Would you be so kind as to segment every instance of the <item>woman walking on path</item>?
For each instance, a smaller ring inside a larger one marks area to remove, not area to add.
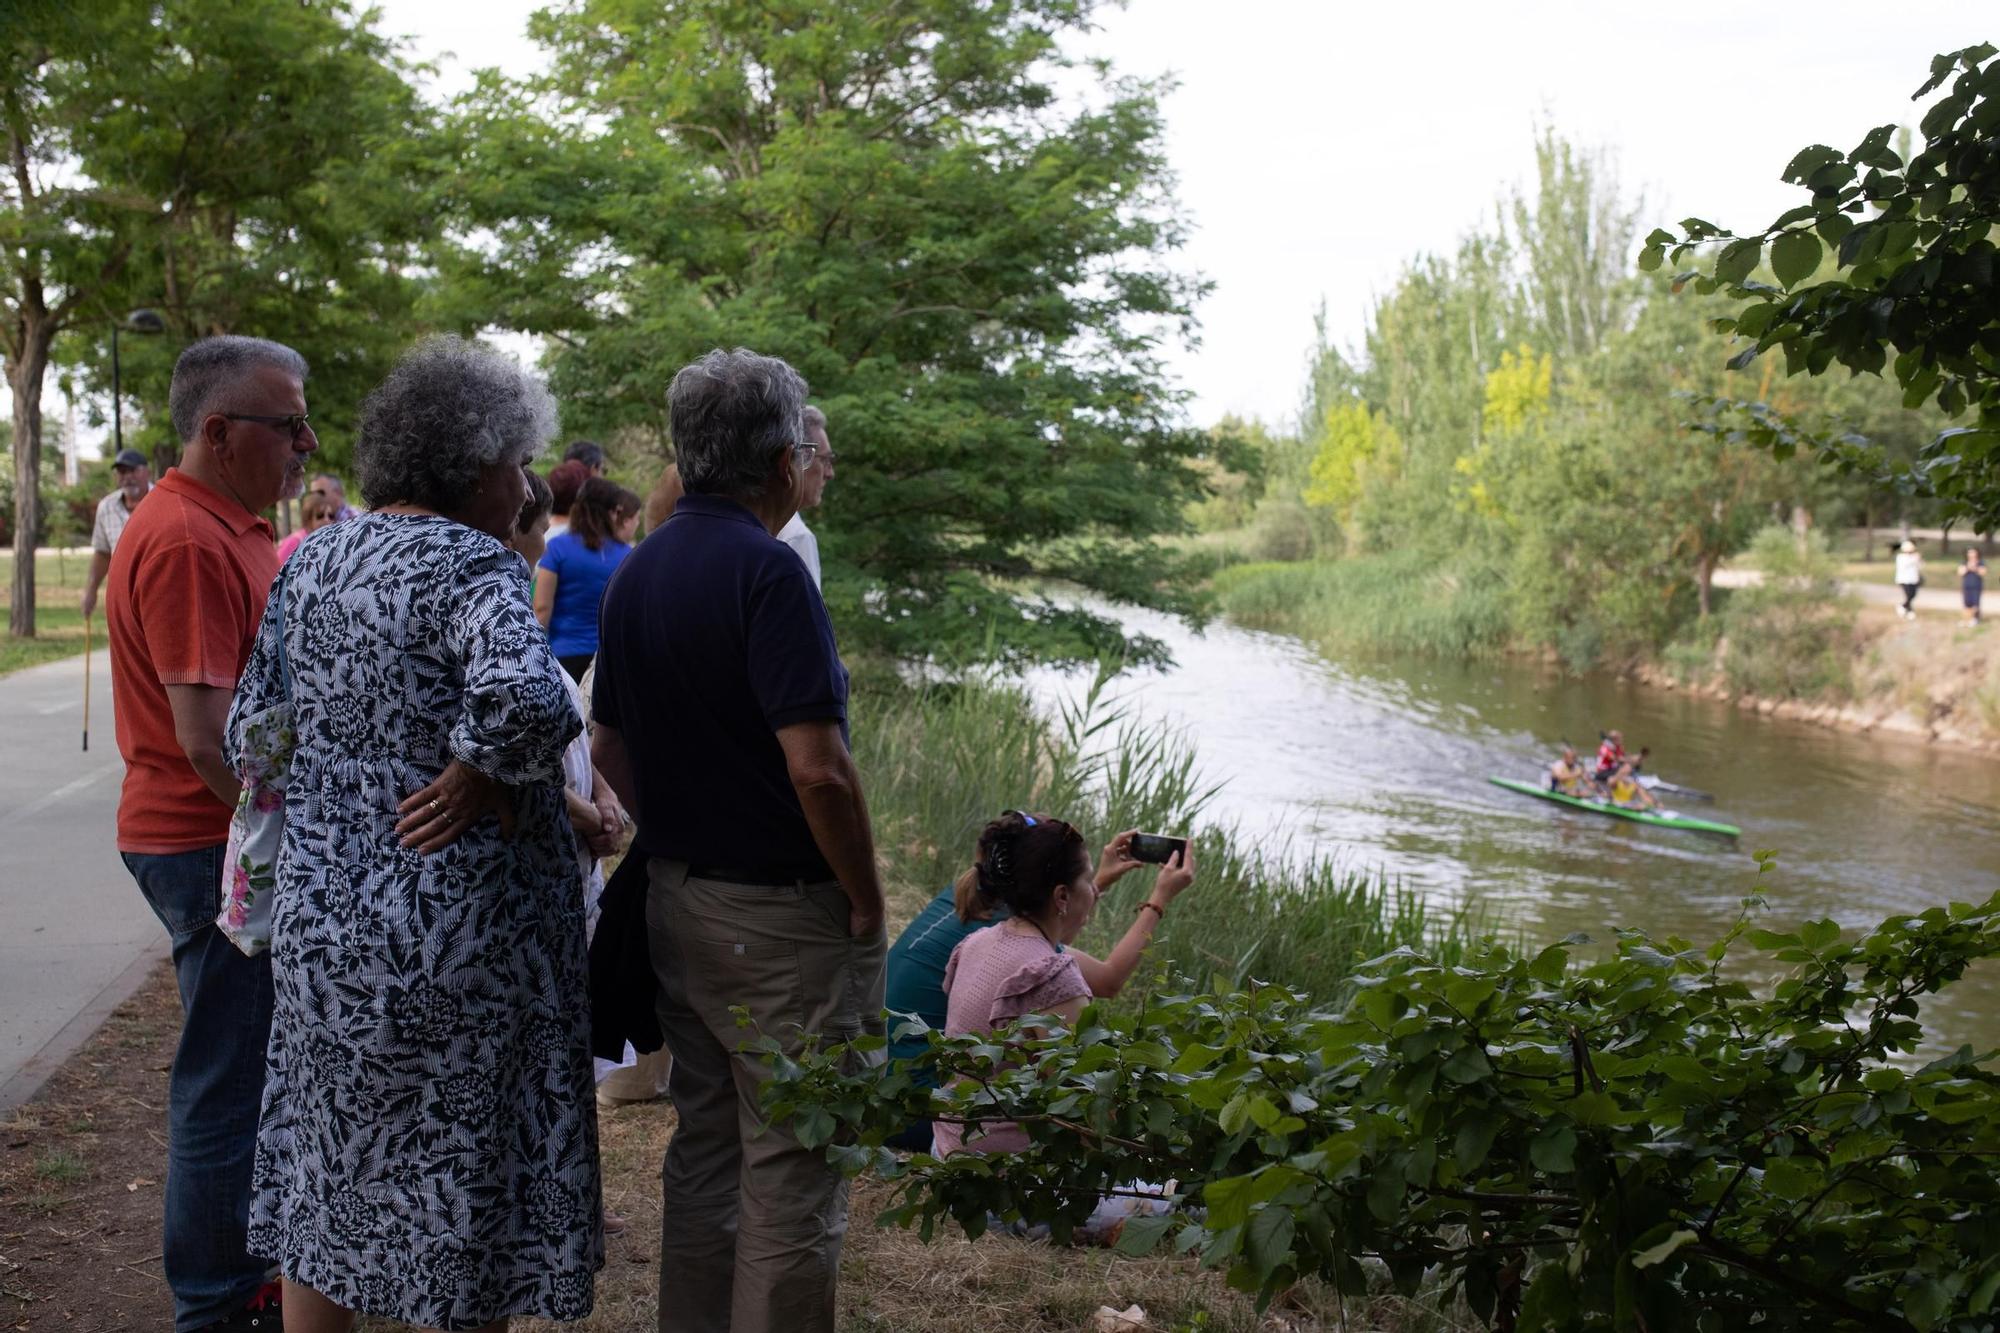
[[[1981,606],[1984,578],[1987,571],[1978,547],[1968,547],[1964,554],[1964,562],[1960,569],[1963,600],[1966,623],[1973,625],[1981,624]]]
[[[274,1017],[251,1203],[250,1250],[280,1261],[291,1333],[340,1333],[358,1312],[435,1329],[502,1328],[515,1313],[568,1320],[588,1314],[602,1251],[595,1109],[587,1044],[582,884],[561,783],[563,750],[582,725],[533,613],[522,560],[506,548],[528,494],[521,468],[554,433],[555,405],[545,389],[504,358],[458,339],[436,338],[414,349],[364,404],[356,446],[362,492],[372,509],[302,546],[274,591],[230,718],[230,753],[239,751],[241,723],[289,694],[296,730],[273,912]]]
[[[1922,582],[1922,560],[1914,541],[1906,540],[1901,543],[1895,558],[1894,580],[1905,596],[1898,614],[1904,619],[1914,619],[1914,602]]]

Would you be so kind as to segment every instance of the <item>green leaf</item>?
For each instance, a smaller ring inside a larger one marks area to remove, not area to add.
[[[1545,1127],[1530,1144],[1530,1159],[1536,1168],[1550,1174],[1567,1174],[1574,1169],[1574,1155],[1578,1140],[1574,1127],[1566,1123],[1558,1122]]]
[[[1740,283],[1756,269],[1762,252],[1761,238],[1750,237],[1734,241],[1724,247],[1717,261],[1714,276],[1718,282],[1729,284]]]
[[[1817,1162],[1809,1158],[1771,1158],[1765,1162],[1763,1182],[1765,1189],[1777,1197],[1789,1201],[1803,1200],[1825,1185],[1825,1175]]]
[[[1170,1230],[1181,1222],[1173,1215],[1130,1217],[1123,1224],[1114,1248],[1118,1253],[1133,1257],[1143,1257],[1151,1253]]]
[[[1474,1045],[1459,1048],[1443,1065],[1441,1071],[1445,1078],[1462,1085],[1479,1082],[1492,1076],[1493,1068],[1484,1051]]]
[[[1203,1202],[1208,1211],[1206,1226],[1212,1231],[1220,1231],[1243,1224],[1250,1216],[1251,1199],[1255,1181],[1251,1175],[1224,1178],[1210,1182],[1203,1188]]]
[[[1460,1171],[1468,1175],[1477,1171],[1485,1161],[1501,1127],[1501,1117],[1493,1114],[1481,1114],[1465,1121],[1461,1124],[1454,1138],[1453,1159]]]
[[[1644,1250],[1634,1253],[1631,1259],[1632,1266],[1637,1269],[1649,1268],[1664,1262],[1681,1248],[1700,1239],[1696,1232],[1684,1229],[1675,1231],[1663,1241]]]
[[[1773,270],[1780,284],[1788,289],[1812,276],[1817,269],[1823,250],[1820,239],[1808,230],[1786,232],[1773,243],[1771,258]]]
[[[1925,1333],[1938,1326],[1951,1306],[1951,1290],[1939,1279],[1927,1278],[1910,1285],[1903,1299],[1904,1317],[1921,1333]]]
[[[1253,1217],[1246,1232],[1244,1250],[1247,1258],[1261,1280],[1268,1280],[1274,1272],[1288,1261],[1292,1242],[1296,1229],[1296,1221],[1290,1209],[1274,1204],[1267,1205]]]
[[[1799,942],[1809,949],[1816,951],[1822,950],[1838,941],[1841,933],[1839,925],[1830,919],[1819,919],[1802,924],[1798,933]]]

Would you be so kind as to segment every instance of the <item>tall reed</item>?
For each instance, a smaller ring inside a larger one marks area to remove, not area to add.
[[[1477,924],[1462,913],[1441,918],[1384,876],[1322,856],[1295,856],[1201,817],[1219,786],[1204,778],[1188,740],[1103,703],[1101,679],[1082,701],[1044,719],[1017,685],[980,680],[914,686],[874,678],[856,695],[855,743],[882,853],[909,910],[969,866],[980,827],[1007,808],[1047,811],[1078,824],[1097,847],[1123,828],[1193,834],[1198,881],[1171,906],[1138,984],[1139,992],[1177,976],[1235,988],[1256,977],[1331,996],[1357,961],[1409,944],[1455,959]],[[1153,870],[1141,867],[1107,893],[1080,945],[1101,956],[1122,933],[1152,885]]]
[[[1248,626],[1295,634],[1330,650],[1364,653],[1418,654],[1461,657],[1500,651],[1508,641],[1509,625],[1505,583],[1495,567],[1475,555],[1452,557],[1443,552],[1424,550],[1348,557],[1331,561],[1247,564],[1221,569],[1212,581],[1219,606],[1232,620]]]

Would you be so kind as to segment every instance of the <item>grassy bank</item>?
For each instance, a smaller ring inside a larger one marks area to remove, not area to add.
[[[32,639],[17,639],[0,631],[0,676],[32,666],[82,653],[84,629],[79,602],[90,560],[88,551],[63,552],[44,550],[36,554],[36,596],[37,636]],[[11,608],[12,554],[0,553],[0,608]],[[103,621],[101,611],[91,628],[94,647],[103,648]]]
[[[1406,551],[1322,561],[1248,563],[1224,568],[1215,575],[1214,588],[1221,609],[1238,624],[1293,634],[1330,651],[1406,655],[1472,656],[1500,652],[1509,638],[1504,593],[1498,573],[1476,561],[1455,560],[1430,551]]]
[[[1204,783],[1192,748],[1175,734],[1146,726],[1092,700],[1052,721],[1039,718],[1024,691],[1005,684],[961,683],[920,688],[876,682],[856,696],[855,742],[880,846],[905,915],[970,864],[979,828],[1009,807],[1048,811],[1079,825],[1095,849],[1121,828],[1195,833],[1199,882],[1176,901],[1147,958],[1155,983],[1171,975],[1235,985],[1252,976],[1331,996],[1355,961],[1410,943],[1455,957],[1470,929],[1466,919],[1431,913],[1420,900],[1365,869],[1267,847],[1201,817],[1214,788]],[[1107,896],[1081,945],[1095,952],[1109,949],[1152,884],[1150,871],[1134,871]]]

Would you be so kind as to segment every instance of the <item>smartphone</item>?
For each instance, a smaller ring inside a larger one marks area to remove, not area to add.
[[[1130,854],[1136,860],[1144,863],[1167,864],[1177,852],[1184,852],[1187,844],[1187,839],[1147,833],[1135,833],[1130,841]]]

